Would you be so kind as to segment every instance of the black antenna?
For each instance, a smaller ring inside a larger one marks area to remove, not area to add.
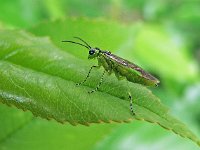
[[[78,37],[73,37],[76,38],[82,41],[83,42],[91,49],[91,47],[87,42],[82,39]]]
[[[87,45],[87,46],[83,44],[77,42],[65,40],[61,42],[68,42],[80,45],[86,47],[87,49],[91,49],[91,47]]]

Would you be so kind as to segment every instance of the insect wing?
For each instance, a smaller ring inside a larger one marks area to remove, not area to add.
[[[105,53],[105,55],[113,61],[114,61],[120,64],[129,68],[131,68],[138,72],[141,76],[149,80],[154,81],[157,83],[159,83],[159,80],[144,70],[142,68],[131,62],[122,58],[110,53]]]

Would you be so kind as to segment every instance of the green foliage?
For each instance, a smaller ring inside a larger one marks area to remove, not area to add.
[[[78,122],[99,122],[98,117],[107,122],[114,118],[118,121],[144,118],[151,122],[159,121],[163,127],[172,128],[181,135],[197,139],[188,132],[178,130],[173,123],[178,121],[169,116],[168,111],[149,90],[138,85],[131,84],[132,92],[135,97],[134,106],[138,114],[137,118],[132,118],[129,109],[129,104],[125,90],[127,83],[123,81],[118,81],[115,76],[107,77],[99,92],[88,96],[87,91],[93,89],[99,80],[102,70],[95,70],[85,85],[77,88],[74,84],[83,80],[91,66],[97,62],[87,60],[87,52],[84,48],[71,44],[61,43],[60,40],[72,40],[74,36],[79,36],[92,45],[108,50],[141,66],[155,75],[161,80],[160,86],[151,90],[170,108],[170,112],[183,120],[192,131],[199,136],[199,96],[199,69],[200,57],[199,53],[200,41],[200,17],[199,13],[200,5],[199,1],[180,0],[176,1],[150,0],[104,0],[100,1],[62,0],[14,0],[0,0],[0,27],[1,31],[0,38],[0,90],[1,100],[12,108],[0,103],[0,149],[43,149],[92,149],[146,149],[150,150],[161,149],[166,150],[177,149],[186,150],[190,149],[194,150],[199,149],[196,145],[152,124],[135,120],[129,124],[105,124],[93,123],[90,127],[80,126],[72,126],[68,124],[62,125],[54,121],[36,118],[32,114],[49,119],[54,118],[61,122],[68,118],[67,122],[73,123]],[[69,113],[68,108],[69,100],[73,100],[74,104],[85,111],[80,113],[80,109],[74,106],[74,119],[63,113]],[[15,106],[32,112],[16,109]],[[1,30],[10,28],[19,30]],[[66,100],[63,96],[73,98]],[[160,116],[167,114],[163,120]],[[29,31],[24,33],[23,27]],[[147,94],[150,98],[144,98]],[[41,38],[37,36],[48,36]],[[53,19],[58,21],[48,21]],[[32,32],[35,36],[28,32]],[[110,20],[115,20],[115,23]]]
[[[134,110],[137,115],[136,116],[132,116],[129,109],[129,102],[127,94],[126,81],[119,81],[113,76],[107,77],[100,91],[93,94],[88,94],[87,91],[94,88],[100,76],[99,75],[102,70],[97,71],[92,74],[92,78],[84,86],[76,87],[75,83],[79,82],[87,73],[89,65],[86,61],[79,59],[60,49],[55,46],[46,38],[38,38],[23,31],[6,30],[2,30],[0,36],[1,42],[0,63],[0,74],[1,82],[0,86],[1,92],[1,101],[9,105],[14,105],[19,108],[25,110],[30,110],[35,116],[39,116],[48,119],[52,118],[63,123],[68,122],[74,125],[79,124],[87,125],[91,123],[108,122],[112,121],[119,122],[128,122],[134,119],[143,120],[150,122],[155,123],[184,137],[187,137],[198,143],[198,139],[183,124],[169,115],[166,107],[161,104],[158,98],[153,95],[149,90],[142,86],[137,84],[130,84],[131,92],[134,99]]]
[[[124,124],[120,126],[110,134],[108,136],[106,140],[104,140],[99,144],[98,145],[95,150],[100,150],[107,149],[111,150],[130,149],[137,149],[135,150],[142,149],[154,150],[156,149],[161,150],[159,149],[174,150],[197,150],[200,148],[193,144],[183,143],[181,138],[178,137],[174,135],[169,132],[165,132],[165,130],[161,128],[157,128],[156,126],[152,124],[142,123],[142,124],[136,120],[134,123],[130,124]]]
[[[182,84],[187,84],[198,80],[198,68],[197,63],[193,61],[191,57],[188,53],[186,45],[176,40],[182,40],[174,34],[169,34],[165,28],[156,25],[150,24],[145,24],[139,23],[128,25],[123,25],[119,24],[109,21],[98,20],[92,21],[82,18],[76,19],[67,19],[63,21],[59,21],[45,22],[37,25],[29,30],[36,35],[41,36],[49,36],[54,43],[55,44],[62,49],[71,48],[67,51],[71,54],[80,58],[86,59],[88,54],[83,50],[77,50],[77,47],[72,44],[61,43],[60,41],[67,39],[72,39],[73,36],[78,36],[82,38],[87,41],[90,45],[95,47],[99,47],[103,49],[108,50],[139,65],[144,67],[159,75],[161,79],[161,84],[175,87],[174,83],[178,83],[181,85],[176,89],[182,88]],[[174,62],[174,56],[177,59]],[[96,33],[94,37],[94,32]],[[114,42],[112,42],[114,38]]]
[[[70,149],[78,150],[83,149],[92,149],[95,145],[96,142],[101,140],[107,135],[111,133],[112,129],[116,126],[112,124],[107,125],[103,124],[94,125],[89,127],[83,126],[77,126],[63,125],[53,121],[47,121],[43,119],[38,118],[34,118],[29,112],[23,112],[23,111],[7,107],[6,105],[0,105],[0,109],[1,115],[0,119],[1,123],[0,144],[0,149],[4,149],[27,150],[27,149],[32,150],[38,150],[51,149],[55,150],[59,148],[61,150],[66,150],[66,147]],[[79,142],[83,140],[85,142]]]
[[[1,131],[3,131],[0,135],[0,141],[1,143],[6,139],[8,135],[12,134],[12,132],[16,131],[20,128],[27,123],[31,121],[32,117],[32,115],[22,112],[16,109],[11,109],[4,105],[0,105],[0,113]]]

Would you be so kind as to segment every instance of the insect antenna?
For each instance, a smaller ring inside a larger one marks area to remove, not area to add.
[[[78,37],[73,37],[80,40],[83,42],[91,49],[91,47],[87,42],[82,39]]]
[[[83,44],[77,42],[66,40],[62,41],[63,42],[67,42],[76,44],[86,47],[88,49],[92,48],[90,47],[87,45],[87,46]]]

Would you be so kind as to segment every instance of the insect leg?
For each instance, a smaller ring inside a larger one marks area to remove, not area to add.
[[[101,77],[100,81],[96,87],[96,88],[90,91],[88,91],[88,93],[92,93],[98,90],[101,85],[103,81],[104,75],[106,71],[105,69]]]
[[[130,92],[128,92],[129,96],[130,104],[130,110],[133,115],[135,115],[134,111],[133,110],[133,104],[132,97]]]
[[[84,83],[85,83],[88,78],[90,74],[92,69],[100,66],[92,66],[89,71],[85,79],[84,79],[82,82],[75,84],[79,86],[80,85]]]

